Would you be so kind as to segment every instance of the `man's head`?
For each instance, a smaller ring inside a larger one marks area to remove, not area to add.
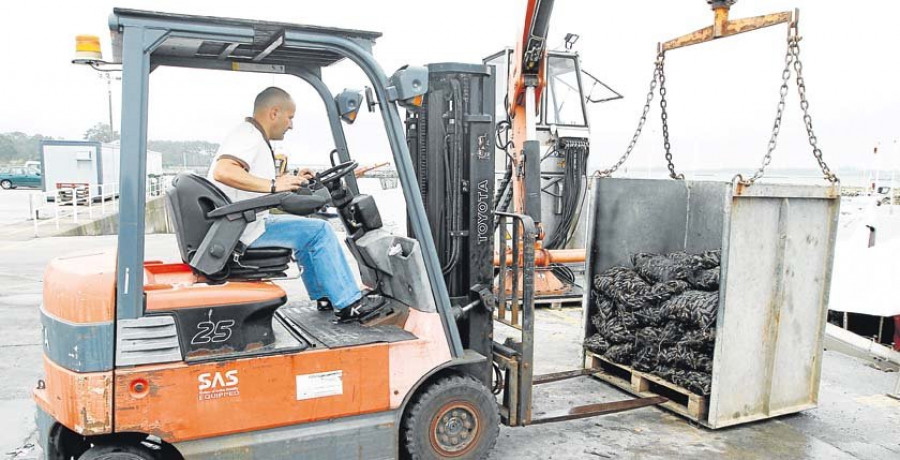
[[[274,87],[269,87],[258,94],[254,103],[254,107],[253,118],[262,126],[270,140],[282,140],[286,132],[292,128],[292,120],[295,114],[296,106],[288,93],[280,88]]]

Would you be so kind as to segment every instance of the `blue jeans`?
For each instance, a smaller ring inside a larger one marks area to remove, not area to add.
[[[271,247],[283,247],[292,249],[299,264],[303,267],[301,276],[307,291],[312,299],[320,299],[328,297],[335,309],[345,308],[360,299],[361,295],[350,267],[343,253],[338,238],[328,222],[324,220],[287,215],[269,215],[265,222],[265,232],[249,246],[250,248]]]

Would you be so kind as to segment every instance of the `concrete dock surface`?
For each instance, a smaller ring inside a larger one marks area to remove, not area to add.
[[[502,427],[491,459],[585,459],[630,458],[664,459],[675,458],[714,459],[900,459],[900,402],[885,395],[893,389],[899,375],[876,370],[862,362],[828,350],[824,356],[819,407],[802,413],[716,431],[693,425],[686,420],[661,409],[649,408],[599,417],[521,428]],[[0,373],[0,455],[7,459],[38,459],[35,443],[34,406],[30,394],[42,374],[39,309],[42,293],[42,273],[48,260],[67,253],[114,248],[115,236],[39,238],[22,241],[0,240],[0,318]],[[580,365],[580,334],[582,321],[580,309],[540,310],[536,318],[536,373],[544,373],[574,369]],[[577,379],[536,386],[534,417],[578,405],[626,399],[630,396],[588,376]],[[146,259],[178,260],[177,246],[173,235],[148,235],[146,245]],[[290,296],[299,294],[299,280],[292,280],[288,288]]]

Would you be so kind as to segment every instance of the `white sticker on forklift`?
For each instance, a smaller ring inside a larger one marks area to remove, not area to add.
[[[302,400],[311,399],[339,395],[343,395],[343,380],[342,371],[334,371],[311,374],[296,375],[296,400]]]

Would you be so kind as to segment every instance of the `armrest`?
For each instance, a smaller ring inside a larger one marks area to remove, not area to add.
[[[279,193],[271,194],[236,202],[217,208],[206,215],[210,218],[216,218],[226,216],[231,220],[235,220],[248,211],[262,211],[280,206],[285,196],[292,194],[289,192],[283,192]]]
[[[288,213],[296,215],[307,215],[315,212],[327,204],[327,199],[319,194],[312,194],[308,191],[299,193],[287,192],[276,193],[233,203],[215,209],[206,215],[210,218],[225,217],[229,220],[236,220],[242,218],[250,223],[254,219],[256,212],[279,207]],[[245,216],[248,212],[252,216]]]
[[[284,197],[279,207],[286,212],[290,214],[303,216],[311,214],[326,206],[328,200],[323,196],[315,194],[308,195],[293,193],[289,193],[288,196]]]

